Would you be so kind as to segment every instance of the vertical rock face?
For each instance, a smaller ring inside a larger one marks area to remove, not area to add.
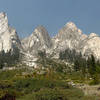
[[[46,29],[42,26],[38,26],[31,35],[27,38],[26,38],[23,40],[22,41],[23,49],[24,47],[26,51],[27,50],[29,52],[34,54],[37,53],[38,50],[46,50],[50,48],[51,48],[52,44],[51,39]]]
[[[34,65],[37,59],[38,53],[39,50],[44,51],[45,49],[46,53],[52,46],[52,42],[50,37],[46,29],[42,26],[38,26],[30,36],[22,40],[22,46],[24,50],[25,56],[24,54],[23,61],[30,66],[34,66],[32,65],[36,66]]]
[[[82,40],[86,38],[87,36],[88,35],[84,35],[81,30],[77,28],[75,24],[71,22],[70,22],[66,24],[58,33],[53,39],[55,46],[54,44],[54,48],[53,52],[55,50],[56,53],[58,53],[56,56],[60,55],[59,54],[60,51],[64,51],[66,49],[72,49],[70,50],[75,49],[77,51],[79,51],[79,46]]]
[[[61,51],[65,51],[63,50],[68,49],[72,50],[73,49],[77,51],[75,52],[80,52],[87,57],[88,56],[92,54],[98,59],[100,59],[100,38],[97,34],[93,33],[92,33],[89,35],[87,35],[83,34],[81,30],[77,28],[75,24],[71,22],[68,23],[60,30],[56,36],[52,39],[54,44],[54,47],[52,53],[53,51],[55,55],[53,56],[58,58],[59,56],[59,52]]]
[[[85,41],[82,49],[82,53],[88,56],[88,55],[92,54],[98,59],[100,59],[100,37],[95,33],[91,33],[88,37],[86,43]]]
[[[1,13],[0,14],[0,34],[1,34],[7,31],[8,29],[8,19],[5,13],[3,12]]]
[[[59,32],[56,37],[57,38],[58,38],[63,41],[64,40],[74,38],[72,39],[77,39],[79,35],[80,36],[82,33],[82,31],[78,29],[74,23],[70,22],[66,24]]]
[[[33,58],[32,54],[33,55],[37,55],[38,51],[40,50],[44,50],[48,53],[52,55],[54,56],[52,57],[57,57],[58,59],[60,51],[64,51],[65,49],[76,50],[77,52],[81,52],[82,54],[87,56],[91,54],[92,54],[98,59],[100,59],[100,38],[97,34],[93,33],[92,33],[89,35],[87,35],[83,34],[81,30],[77,28],[77,26],[72,22],[67,23],[58,33],[55,37],[51,38],[50,37],[46,29],[42,26],[38,26],[34,31],[29,37],[27,37],[20,42],[20,40],[17,34],[16,30],[8,25],[8,20],[7,15],[3,12],[1,13],[0,14],[0,51],[4,50],[6,52],[10,50],[12,50],[16,47],[17,47],[22,50],[23,50],[22,52],[27,55],[31,57],[32,60]]]
[[[22,40],[22,44],[25,51],[26,51],[30,54],[34,55],[37,54],[38,49],[39,50],[44,50],[51,55],[53,56],[51,57],[59,58],[59,54],[60,52],[65,50],[68,49],[73,50],[73,49],[77,51],[75,52],[81,52],[83,55],[88,56],[92,54],[98,59],[100,59],[100,39],[98,35],[94,33],[92,33],[89,35],[83,34],[81,30],[77,28],[77,26],[72,22],[67,23],[61,30],[60,28],[60,30],[56,36],[52,38],[50,38],[50,36],[48,34],[47,30],[42,26],[38,26],[30,36]]]
[[[13,50],[14,46],[20,45],[21,47],[20,41],[16,33],[16,30],[12,28],[8,25],[8,20],[7,15],[3,12],[1,13],[0,14],[0,51],[4,50],[6,52],[10,50],[10,49]]]
[[[9,32],[8,28],[9,30],[8,24],[8,20],[6,14],[2,12],[1,14],[0,12],[0,51],[3,50],[6,52],[10,50],[11,48],[11,44],[10,35],[8,34]]]
[[[10,27],[9,28],[10,38],[12,46],[12,48],[17,47],[21,50],[22,50],[22,47],[21,42],[18,35],[17,34],[16,30],[14,28]]]

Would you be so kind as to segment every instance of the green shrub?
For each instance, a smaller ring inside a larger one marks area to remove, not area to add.
[[[38,92],[34,94],[34,100],[68,100],[66,96],[62,93],[60,91],[49,89],[45,89],[41,90]]]
[[[74,88],[70,89],[65,89],[57,88],[51,89],[43,88],[37,92],[33,92],[32,94],[29,94],[17,99],[18,100],[83,100],[82,97],[83,99],[84,95],[82,91],[78,89]]]
[[[96,85],[100,83],[99,80],[95,79],[96,80],[92,80],[89,84],[90,85]]]

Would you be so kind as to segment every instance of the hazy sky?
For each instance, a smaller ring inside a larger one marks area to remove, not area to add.
[[[100,34],[100,0],[0,0],[0,12],[2,12],[2,11],[7,13],[9,21],[9,24],[15,28],[16,28],[17,31],[20,37],[24,37],[27,36],[32,33],[32,32],[36,26],[40,25],[44,25],[48,31],[51,36],[52,36],[58,32],[60,28],[62,28],[66,23],[70,21],[74,22],[77,26],[79,28],[85,33],[88,34],[91,32],[95,32],[99,34]]]

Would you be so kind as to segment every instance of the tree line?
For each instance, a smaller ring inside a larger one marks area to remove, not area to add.
[[[100,64],[99,60],[96,60],[94,56],[95,55],[90,55],[86,60],[86,58],[82,56],[81,52],[79,53],[78,53],[74,50],[66,49],[65,51],[61,51],[59,55],[59,58],[62,60],[68,61],[72,63],[74,63],[74,67],[73,65],[74,71],[78,72],[76,71],[81,71],[84,76],[86,76],[88,73],[88,76],[92,78],[92,79],[97,81],[98,74],[100,74]]]
[[[11,67],[17,63],[18,62],[19,62],[20,55],[19,50],[20,49],[16,48],[14,49],[12,50],[14,51],[10,50],[7,52],[6,53],[3,49],[0,53],[0,68],[2,69],[4,67]]]

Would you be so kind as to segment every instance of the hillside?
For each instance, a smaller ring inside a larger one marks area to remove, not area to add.
[[[1,13],[0,14],[0,100],[99,100],[100,94],[100,38],[96,33],[90,33],[90,35],[87,35],[82,32],[73,22],[69,22],[62,27],[59,31],[54,37],[50,37],[48,32],[44,26],[40,25],[34,29],[34,30],[30,36],[24,38],[24,39],[20,40],[20,38],[17,34],[16,29],[13,28],[9,25],[7,15],[7,14],[3,12]]]

